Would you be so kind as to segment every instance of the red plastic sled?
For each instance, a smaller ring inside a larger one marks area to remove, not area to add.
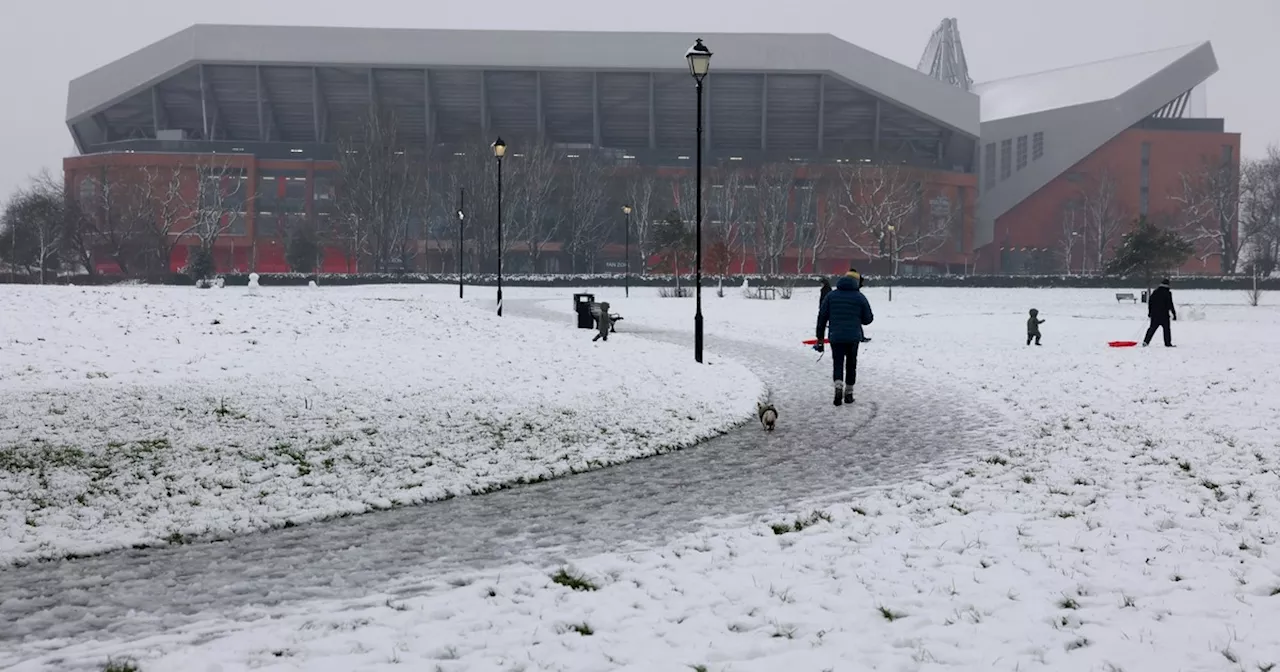
[[[807,345],[812,346],[818,343],[817,338],[813,339],[809,339],[802,342],[803,345]],[[823,344],[828,344],[830,343],[829,339],[823,339]]]
[[[1112,341],[1108,343],[1109,346],[1114,348],[1127,347],[1132,347],[1137,345],[1137,341]]]

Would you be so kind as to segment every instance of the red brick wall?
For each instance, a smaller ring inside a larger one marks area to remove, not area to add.
[[[305,160],[257,160],[252,155],[217,155],[218,162],[247,170],[245,233],[226,233],[219,237],[214,249],[215,269],[220,272],[235,271],[283,272],[288,270],[284,260],[282,240],[256,238],[256,212],[255,203],[259,169],[304,170],[312,177],[315,170],[336,170],[336,163]],[[211,160],[213,155],[157,153],[112,153],[70,157],[63,159],[64,183],[71,194],[78,194],[81,184],[86,178],[107,179],[116,184],[141,183],[149,178],[166,184],[176,168],[180,173],[182,202],[195,204],[197,196],[197,176],[196,167]],[[171,258],[171,270],[178,270],[186,263],[189,247],[196,244],[196,239],[181,235]],[[104,255],[95,253],[97,270],[106,273],[120,272],[118,266]],[[345,263],[330,262],[327,252],[326,265],[345,268]],[[156,184],[156,190],[165,189],[165,184]]]
[[[980,268],[993,272],[999,271],[1000,248],[1048,249],[1058,254],[1062,248],[1062,210],[1065,203],[1079,197],[1081,189],[1092,178],[1108,170],[1117,182],[1116,201],[1126,220],[1136,219],[1140,209],[1141,148],[1144,142],[1150,143],[1148,218],[1156,222],[1178,215],[1178,204],[1169,198],[1182,190],[1181,174],[1198,172],[1205,159],[1220,160],[1224,146],[1230,146],[1233,159],[1238,169],[1240,150],[1240,135],[1236,133],[1214,133],[1181,131],[1129,129],[1104,145],[996,220],[992,244],[979,250]],[[1213,274],[1220,271],[1219,260],[1207,242],[1201,251],[1180,270],[1187,273]],[[1082,251],[1078,245],[1073,255],[1071,268],[1078,271],[1082,262]],[[1199,257],[1207,253],[1211,254],[1203,262]]]
[[[216,270],[274,272],[287,270],[283,241],[270,236],[257,236],[257,208],[252,205],[257,194],[259,170],[298,170],[307,172],[308,194],[314,191],[314,177],[317,171],[336,172],[336,163],[304,160],[256,160],[252,155],[219,155],[219,159],[245,169],[248,174],[246,224],[244,234],[224,234],[217,242],[214,253]],[[74,192],[86,177],[100,178],[106,170],[113,180],[145,178],[147,168],[157,169],[153,173],[167,181],[172,168],[182,168],[183,200],[194,204],[197,190],[195,165],[211,160],[209,155],[146,153],[114,153],[65,158],[63,164],[65,184]],[[918,177],[925,183],[925,201],[944,194],[955,204],[963,200],[964,208],[958,232],[962,240],[949,240],[935,253],[917,262],[940,267],[963,265],[966,259],[965,251],[972,245],[977,189],[977,175],[921,170]],[[888,260],[871,261],[847,241],[844,231],[848,230],[847,222],[837,221],[818,269],[806,263],[804,270],[810,272],[842,272],[852,264],[868,272],[888,272]],[[432,269],[453,268],[455,261],[451,250],[439,251],[429,242],[420,246],[425,253],[419,264]],[[799,165],[796,177],[838,188],[839,180],[834,166],[816,168]],[[325,249],[323,271],[344,273],[352,268],[341,249]],[[754,258],[741,259],[741,251],[735,251],[728,267],[735,271],[741,268],[748,273],[756,273],[760,266]],[[182,239],[172,258],[173,270],[180,269],[186,260],[189,246],[196,243],[194,239]],[[783,252],[780,263],[786,273],[796,270],[799,250],[792,246]],[[600,261],[622,260],[625,256],[621,245],[609,245]],[[659,177],[671,179],[689,171],[681,167],[658,170]],[[110,262],[99,262],[101,272],[119,272]],[[818,200],[819,218],[824,215],[825,200],[820,193]],[[308,217],[314,213],[308,197]],[[872,242],[863,240],[864,247],[873,247]]]

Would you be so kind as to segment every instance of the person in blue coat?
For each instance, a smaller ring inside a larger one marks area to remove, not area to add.
[[[837,282],[835,290],[823,300],[818,316],[816,334],[817,343],[816,347],[821,353],[828,329],[832,355],[834,390],[834,405],[839,406],[845,403],[853,403],[853,388],[856,383],[857,356],[859,347],[864,338],[863,326],[872,324],[874,318],[869,302],[860,290],[860,275],[855,271],[851,270]]]

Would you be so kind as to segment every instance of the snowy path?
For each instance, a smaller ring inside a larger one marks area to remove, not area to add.
[[[248,536],[217,543],[119,552],[80,560],[0,570],[0,646],[12,646],[24,639],[104,639],[142,636],[200,620],[212,612],[228,618],[282,611],[300,600],[359,598],[375,593],[409,597],[443,587],[429,578],[447,570],[488,567],[513,562],[549,564],[604,551],[659,543],[694,530],[711,517],[722,519],[911,477],[918,467],[982,446],[981,437],[992,424],[961,391],[939,381],[908,381],[878,367],[873,346],[866,349],[857,408],[832,409],[824,381],[829,364],[801,348],[786,351],[711,337],[708,348],[755,365],[772,390],[781,415],[779,431],[767,436],[754,424],[687,451],[515,489]],[[509,302],[511,313],[564,321],[531,302]],[[686,343],[690,335],[650,331],[644,337]],[[643,333],[642,326],[624,322],[626,332]]]

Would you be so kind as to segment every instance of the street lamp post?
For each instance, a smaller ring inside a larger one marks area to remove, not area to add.
[[[702,258],[702,200],[703,108],[703,81],[708,72],[712,53],[699,37],[686,54],[690,72],[695,81],[697,102],[696,109],[696,162],[695,195],[696,208],[695,227],[696,246],[695,255],[695,362],[703,363],[703,322],[701,292]]]
[[[624,248],[625,262],[625,271],[624,280],[625,296],[629,299],[629,280],[631,272],[630,242],[630,217],[632,210],[631,205],[624,205],[622,209],[625,216]]]
[[[459,295],[460,299],[464,298],[463,260],[465,212],[464,213],[465,199],[465,186],[460,191],[457,214],[459,224],[457,272],[459,276]]]
[[[505,154],[506,146],[502,139],[498,137],[492,146],[497,165],[497,260],[498,264],[497,281],[497,314],[500,318],[503,313],[502,275],[503,259],[502,212],[502,160]]]
[[[896,252],[894,236],[895,232],[895,228],[892,224],[887,227],[889,239],[890,269],[888,288],[888,301],[892,301],[893,278],[896,273]]]

